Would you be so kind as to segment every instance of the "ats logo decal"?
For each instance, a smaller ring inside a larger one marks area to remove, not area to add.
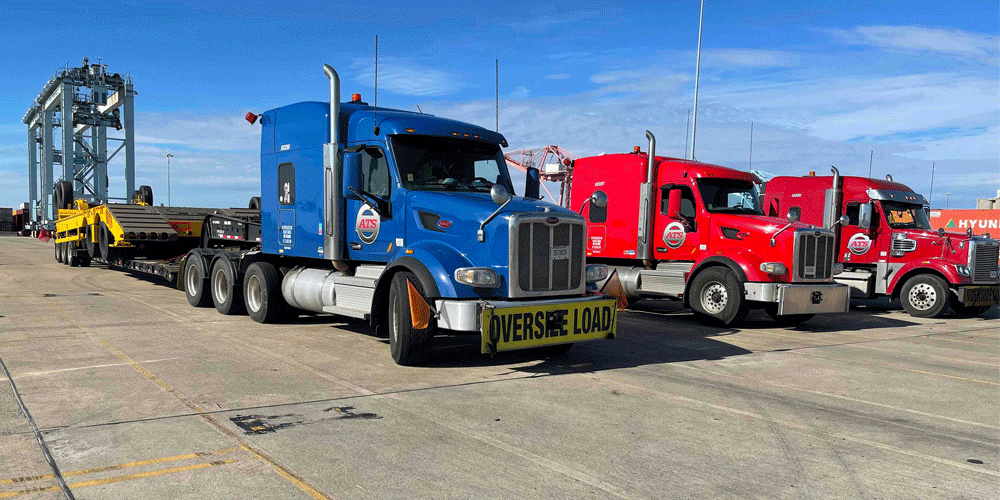
[[[685,242],[686,234],[683,225],[679,222],[672,222],[665,228],[662,239],[669,248],[675,249],[680,247]]]
[[[366,244],[371,244],[376,240],[379,233],[381,220],[378,214],[368,205],[364,203],[359,210],[356,217],[356,232],[360,240]]]
[[[850,238],[847,247],[853,254],[862,255],[868,252],[873,241],[866,235],[862,233],[857,233]]]

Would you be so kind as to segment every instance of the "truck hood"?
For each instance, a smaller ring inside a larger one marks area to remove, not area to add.
[[[743,230],[750,232],[759,232],[766,233],[769,237],[779,229],[787,225],[787,220],[776,217],[772,217],[761,215],[715,213],[712,216],[712,221],[720,226],[730,227]],[[794,223],[786,232],[796,229],[811,227],[807,224],[801,223]]]
[[[447,191],[410,191],[408,195],[411,207],[429,211],[445,217],[472,222],[480,223],[501,206],[492,201],[488,193],[478,193]],[[525,212],[541,212],[550,211],[554,216],[580,218],[578,214],[569,210],[544,201],[515,196],[498,215],[498,218],[510,213]]]

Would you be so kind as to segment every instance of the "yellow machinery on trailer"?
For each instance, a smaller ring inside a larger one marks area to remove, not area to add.
[[[259,218],[259,209],[252,200],[250,209],[228,209],[152,206],[152,189],[144,185],[133,194],[131,204],[111,203],[92,206],[85,200],[72,200],[71,184],[57,184],[55,198],[58,215],[54,237],[56,261],[72,266],[88,266],[95,260],[106,264],[161,276],[173,282],[176,278],[180,258],[193,248],[209,245],[212,234],[205,221],[237,217]]]

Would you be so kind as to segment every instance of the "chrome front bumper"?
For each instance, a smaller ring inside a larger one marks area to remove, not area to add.
[[[437,312],[437,328],[466,332],[482,332],[482,323],[481,319],[485,308],[490,307],[496,309],[542,305],[578,304],[606,300],[607,297],[600,295],[590,295],[566,298],[543,300],[517,301],[495,301],[473,300],[441,299],[435,300],[434,305]]]
[[[838,313],[848,312],[850,304],[850,287],[846,285],[833,283],[815,284],[796,284],[751,282],[744,284],[746,299],[752,301],[778,303],[778,315],[801,314]]]

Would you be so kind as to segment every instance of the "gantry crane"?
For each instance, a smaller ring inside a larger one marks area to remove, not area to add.
[[[572,181],[572,163],[578,156],[558,146],[549,145],[542,148],[534,149],[523,148],[511,151],[504,155],[508,165],[526,172],[530,167],[538,168],[540,181],[561,182],[559,205],[568,208]],[[550,199],[556,200],[544,183],[540,184]]]

